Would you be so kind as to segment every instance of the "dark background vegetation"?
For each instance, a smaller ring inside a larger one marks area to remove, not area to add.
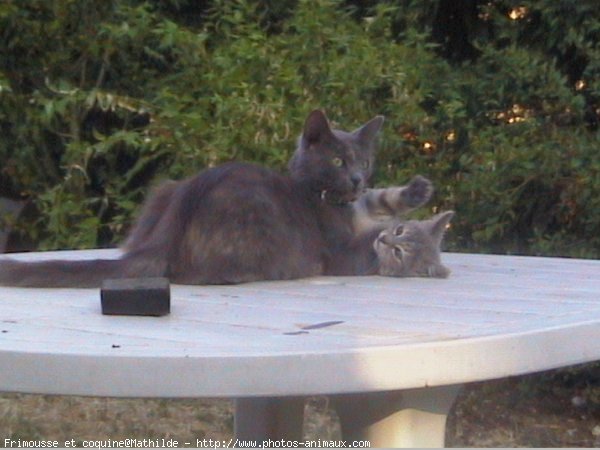
[[[459,212],[449,239],[450,250],[591,257],[600,256],[600,166],[598,121],[600,117],[600,9],[596,0],[406,0],[402,1],[280,0],[104,0],[7,0],[0,3],[0,196],[27,201],[26,213],[14,225],[31,247],[44,249],[113,246],[120,242],[150,185],[166,177],[180,178],[209,166],[232,160],[254,161],[284,170],[307,112],[322,107],[339,127],[351,129],[379,113],[387,117],[378,159],[377,185],[403,184],[416,172],[432,178],[438,190],[431,206]]]
[[[600,258],[600,10],[597,0],[257,0],[3,0],[0,5],[0,197],[26,202],[22,216],[0,218],[15,230],[8,249],[48,249],[114,246],[122,239],[149,187],[164,178],[179,178],[229,160],[255,161],[284,171],[307,112],[322,107],[338,127],[352,129],[378,113],[386,116],[375,180],[376,185],[401,185],[418,172],[432,179],[438,189],[430,206],[416,214],[427,215],[434,209],[455,209],[458,213],[448,239],[449,250]],[[600,365],[595,365],[470,387],[458,403],[449,428],[455,445],[506,446],[599,445]],[[25,405],[9,435],[28,438],[44,432],[47,416],[23,429],[19,417],[35,417],[56,402],[42,398],[32,410],[22,399],[7,398],[5,411]],[[84,418],[98,408],[92,405],[74,408]],[[75,403],[68,399],[63,408],[73,411]],[[66,424],[62,412],[56,423]]]

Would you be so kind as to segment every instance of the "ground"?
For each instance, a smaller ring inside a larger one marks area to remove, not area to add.
[[[469,385],[459,397],[447,424],[447,441],[449,446],[472,447],[600,447],[600,363],[581,368],[556,371],[540,374]]]
[[[585,366],[520,377],[470,384],[462,391],[450,415],[447,428],[447,445],[457,447],[600,447],[600,363]],[[233,424],[232,403],[222,400],[136,400],[9,394],[0,395],[0,446],[5,445],[5,439],[22,440],[58,440],[61,446],[72,439],[81,444],[83,440],[124,439],[128,438],[147,439],[163,438],[195,443],[197,439],[231,439]],[[314,397],[307,403],[306,438],[339,438],[339,427],[334,413],[329,410],[327,397]]]

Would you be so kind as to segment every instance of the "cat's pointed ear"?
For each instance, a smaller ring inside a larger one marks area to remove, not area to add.
[[[329,122],[325,114],[320,110],[313,110],[308,116],[305,122],[302,137],[305,144],[309,145],[321,142],[327,138],[331,137],[333,134],[330,127]]]
[[[431,229],[431,235],[436,241],[440,245],[448,225],[456,213],[453,211],[446,211],[436,215],[430,219]]]
[[[384,120],[384,116],[378,115],[357,129],[353,131],[353,135],[355,136],[362,142],[369,144],[373,142],[378,134],[383,124]]]
[[[450,275],[451,271],[445,266],[439,263],[437,263],[428,267],[428,276],[432,278],[446,278]]]

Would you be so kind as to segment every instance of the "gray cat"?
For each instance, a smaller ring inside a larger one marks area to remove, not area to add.
[[[403,188],[392,188],[388,196],[373,191],[365,197],[365,189],[372,172],[376,138],[384,119],[379,115],[352,132],[331,129],[325,115],[317,110],[308,115],[287,175],[253,164],[231,163],[209,169],[182,181],[166,183],[157,189],[147,202],[126,243],[123,256],[115,260],[20,262],[7,259],[0,261],[0,285],[47,287],[97,287],[107,278],[163,276],[178,284],[223,284],[299,278],[329,273],[343,273],[351,269],[357,274],[373,263],[373,240],[395,217],[425,203],[431,195],[431,183],[420,176]],[[370,202],[373,196],[385,199],[380,205]],[[364,257],[367,266],[359,264]]]
[[[374,242],[373,247],[378,259],[378,266],[377,273],[384,276],[403,277],[418,276],[422,277],[445,278],[449,276],[450,270],[441,263],[440,248],[445,231],[454,215],[454,211],[447,211],[436,215],[430,219],[421,221],[413,220],[398,223],[381,232]]]

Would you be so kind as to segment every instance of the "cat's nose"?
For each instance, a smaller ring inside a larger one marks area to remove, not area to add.
[[[378,235],[377,241],[386,246],[391,247],[395,246],[397,242],[395,242],[394,237],[389,234],[388,232],[384,231],[382,231],[379,236]]]
[[[355,189],[359,187],[363,180],[362,176],[359,174],[355,174],[351,175],[350,179]]]

